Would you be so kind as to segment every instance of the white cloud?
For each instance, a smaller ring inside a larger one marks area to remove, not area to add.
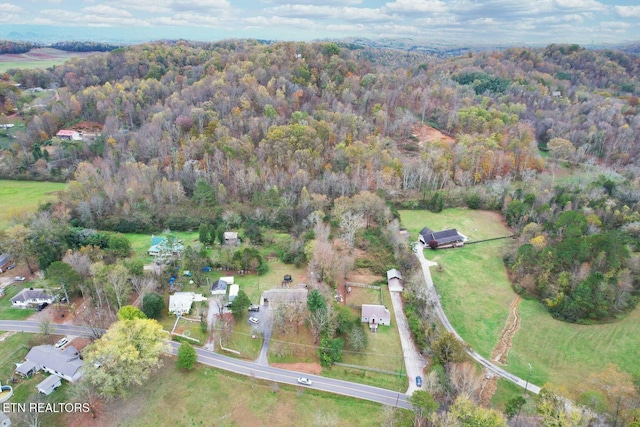
[[[383,8],[388,11],[405,14],[424,13],[442,13],[448,11],[448,7],[443,1],[437,0],[397,0],[390,3],[386,3]]]
[[[382,13],[379,9],[344,7],[318,6],[312,5],[285,5],[276,7],[266,10],[272,14],[278,16],[296,17],[309,19],[313,18],[320,19],[339,19],[349,21],[365,21],[369,22],[376,21],[386,21],[394,19],[394,18]]]
[[[554,0],[555,5],[560,8],[574,9],[591,10],[599,11],[600,10],[605,10],[606,8],[603,4],[597,1],[593,0]]]
[[[617,14],[621,17],[626,18],[635,18],[640,19],[640,6],[615,6],[615,10]]]
[[[22,8],[16,5],[8,3],[3,3],[1,4],[0,5],[0,9],[3,13],[4,16],[4,14],[8,14],[17,13],[22,11]],[[10,21],[6,19],[5,19],[5,21]]]
[[[86,7],[82,9],[83,13],[94,14],[102,16],[125,18],[134,17],[131,13],[125,10],[120,9],[105,5],[98,5]]]

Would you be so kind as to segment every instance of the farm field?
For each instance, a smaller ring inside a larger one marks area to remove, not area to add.
[[[0,180],[0,198],[2,202],[0,209],[0,230],[6,228],[9,224],[12,217],[18,217],[31,212],[35,212],[40,204],[55,200],[57,193],[65,189],[66,183],[23,181]]]
[[[0,73],[3,73],[10,69],[43,69],[62,64],[68,60],[75,57],[84,57],[98,52],[68,52],[51,48],[38,48],[22,54],[6,54],[0,55]]]
[[[640,366],[636,363],[640,356],[640,308],[615,323],[597,325],[578,325],[555,320],[538,301],[524,299],[518,309],[521,320],[519,331],[515,334],[506,369],[525,379],[528,374],[528,363],[532,366],[530,381],[542,387],[547,382],[561,384],[574,393],[579,393],[580,385],[589,374],[602,370],[610,363],[617,364],[623,371],[640,376]],[[439,263],[443,268],[442,272],[432,267],[432,276],[445,310],[452,324],[464,339],[482,355],[489,356],[496,343],[507,318],[509,304],[515,295],[511,288],[502,263],[502,253],[511,240],[506,239],[466,246],[462,248],[438,251],[425,250],[425,257]],[[433,229],[455,227],[472,240],[508,235],[509,231],[503,224],[500,216],[494,213],[460,209],[450,209],[437,214],[427,211],[400,211],[402,222],[410,231],[412,240],[416,239],[418,231],[425,225]]]

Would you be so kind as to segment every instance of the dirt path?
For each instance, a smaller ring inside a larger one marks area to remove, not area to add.
[[[516,294],[509,307],[509,315],[498,342],[491,355],[491,361],[504,365],[508,362],[508,354],[512,344],[512,340],[519,328],[520,322],[520,318],[518,314],[518,308],[522,298]],[[486,378],[482,390],[480,398],[480,402],[485,405],[490,404],[490,401],[497,388],[497,378],[485,371]]]

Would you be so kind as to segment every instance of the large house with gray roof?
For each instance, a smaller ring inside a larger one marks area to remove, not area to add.
[[[60,377],[72,383],[78,380],[83,375],[83,362],[77,349],[71,345],[63,349],[57,349],[51,345],[41,345],[33,347],[25,357],[25,361],[17,365],[15,372],[23,377],[29,377],[41,370]]]
[[[429,247],[432,249],[446,248],[462,246],[467,239],[464,235],[460,234],[456,229],[448,229],[435,232],[427,227],[425,227],[420,231],[419,238],[420,243],[425,247]]]
[[[34,307],[44,303],[52,304],[54,297],[41,288],[28,288],[21,291],[11,299],[12,306],[18,308],[23,308]]]

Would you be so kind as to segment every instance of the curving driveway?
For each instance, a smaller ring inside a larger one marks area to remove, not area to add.
[[[447,331],[455,335],[460,341],[464,341],[450,323],[442,308],[440,301],[434,286],[430,272],[429,267],[437,265],[437,263],[427,260],[424,256],[421,243],[417,247],[416,255],[421,265],[427,289],[433,303],[434,310],[437,316]],[[470,348],[466,351],[471,357],[487,369],[495,374],[512,382],[529,391],[539,394],[541,388],[510,373],[494,364]]]

